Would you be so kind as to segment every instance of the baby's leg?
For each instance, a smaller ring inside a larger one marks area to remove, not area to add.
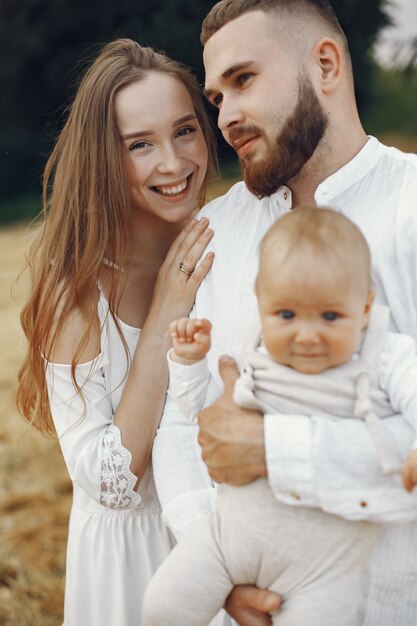
[[[276,615],[274,625],[284,626],[356,626],[361,574],[378,538],[379,527],[365,522],[351,522],[316,509],[300,507],[290,507],[280,503],[272,496],[266,481],[231,490],[222,485],[218,509],[223,509],[222,544],[226,565],[235,584],[254,583],[259,587],[277,592],[283,599],[282,609]]]
[[[356,626],[358,617],[357,604],[358,591],[347,576],[346,581],[339,581],[339,584],[330,584],[325,580],[321,580],[298,593],[292,594],[283,604],[281,609],[273,615],[272,624],[276,626]]]
[[[300,543],[304,545],[304,559],[299,559],[298,575],[296,566],[283,573],[268,587],[272,590],[278,592],[287,584],[287,590],[283,593],[284,601],[281,609],[274,617],[273,626],[356,626],[358,618],[358,608],[360,593],[361,575],[378,537],[380,528],[359,521],[350,523],[318,512],[316,523],[311,518],[309,541],[303,542],[300,536]]]
[[[214,513],[201,520],[179,543],[157,571],[146,591],[143,604],[143,626],[207,626],[224,605],[225,601],[233,586],[232,582],[225,568],[224,562],[217,538],[216,517]]]

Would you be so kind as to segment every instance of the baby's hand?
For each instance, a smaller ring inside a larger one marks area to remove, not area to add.
[[[417,449],[413,449],[410,453],[407,458],[404,466],[402,472],[403,483],[406,490],[411,492],[413,488],[417,485]]]
[[[209,351],[211,343],[211,323],[206,319],[192,319],[183,317],[172,322],[169,327],[172,339],[174,349],[172,355],[173,360],[181,363],[190,364],[203,359]]]

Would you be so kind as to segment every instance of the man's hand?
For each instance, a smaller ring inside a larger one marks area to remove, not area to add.
[[[263,417],[259,412],[243,409],[236,405],[232,398],[234,384],[239,375],[236,363],[231,357],[224,356],[219,359],[219,371],[224,383],[224,393],[215,403],[201,412],[198,418],[200,430],[198,440],[202,450],[202,456],[214,481],[238,485],[246,484],[261,476],[266,477],[267,473],[265,455]]]
[[[417,449],[413,449],[409,454],[404,465],[402,472],[403,483],[406,490],[411,492],[417,484]]]
[[[231,617],[241,626],[271,626],[272,621],[269,613],[278,609],[281,604],[281,598],[276,594],[270,591],[259,589],[253,586],[245,585],[240,585],[235,587],[229,595],[226,601],[225,608]]]

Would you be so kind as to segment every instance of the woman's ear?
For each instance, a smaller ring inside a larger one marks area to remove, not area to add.
[[[313,51],[315,64],[318,70],[319,85],[323,93],[330,94],[336,87],[340,81],[342,66],[342,52],[338,43],[333,38],[323,38],[316,43]]]

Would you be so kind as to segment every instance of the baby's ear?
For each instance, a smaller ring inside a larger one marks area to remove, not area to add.
[[[368,295],[364,308],[364,323],[363,328],[367,325],[372,306],[374,302],[375,298],[375,294],[373,290],[371,289],[368,294]]]

